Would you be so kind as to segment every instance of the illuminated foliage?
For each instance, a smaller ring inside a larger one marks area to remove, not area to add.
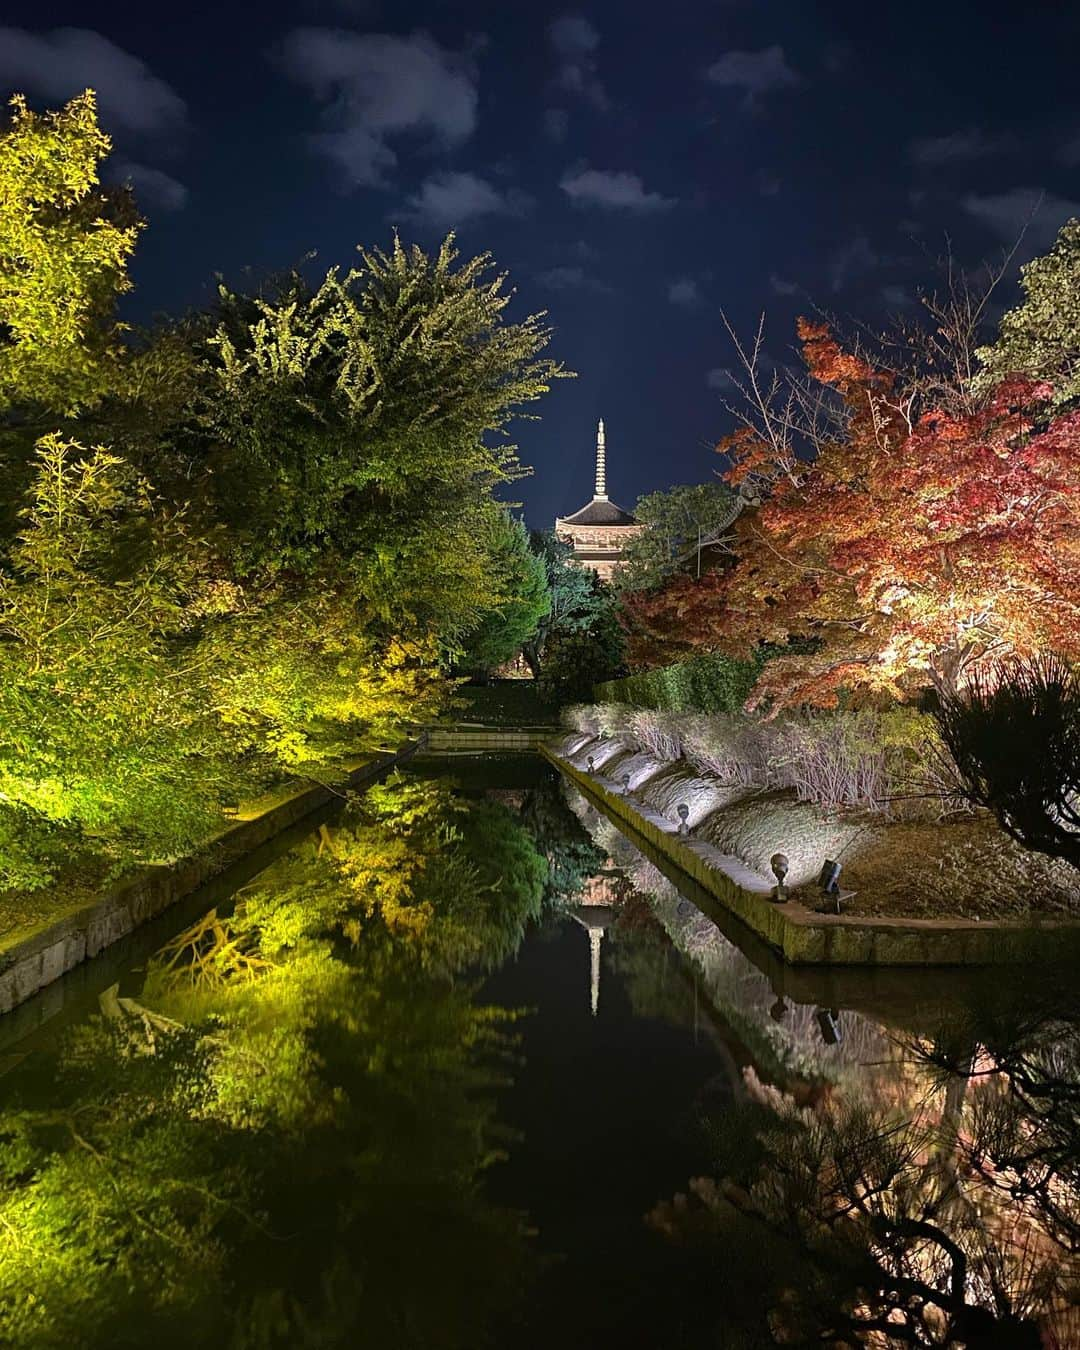
[[[99,185],[99,166],[111,146],[97,122],[94,94],[89,91],[70,101],[62,111],[39,116],[28,110],[22,97],[13,97],[10,123],[0,135],[0,330],[0,408],[29,401],[66,412],[96,400],[106,391],[117,353],[116,328],[110,321],[115,298],[131,286],[125,270],[140,228],[130,208],[121,198],[105,196]]]
[[[561,370],[554,362],[536,358],[550,338],[535,316],[511,325],[501,319],[509,298],[484,255],[461,263],[449,238],[433,258],[396,240],[390,253],[363,253],[363,267],[341,276],[333,269],[314,291],[297,276],[286,278],[269,298],[222,293],[205,339],[196,343],[204,371],[190,408],[181,411],[175,472],[184,492],[194,463],[201,510],[227,528],[234,565],[241,574],[288,569],[312,575],[331,562],[354,578],[374,614],[388,623],[457,637],[501,599],[488,577],[491,490],[520,472],[504,431],[515,410],[541,396]]]
[[[672,663],[687,655],[719,646],[722,638],[717,621],[718,611],[722,608],[727,585],[725,574],[707,570],[700,578],[684,572],[676,573],[654,589],[622,592],[618,617],[627,633],[627,657],[632,670],[644,670]]]
[[[503,509],[494,508],[487,539],[488,570],[490,581],[502,597],[497,606],[488,612],[480,625],[467,634],[459,663],[463,670],[485,674],[516,656],[525,644],[534,639],[542,621],[550,613],[551,600],[544,561],[530,549],[529,537],[524,525]]]
[[[792,635],[819,642],[813,653],[779,657],[767,665],[752,702],[835,704],[840,688],[853,687],[901,695],[932,681],[947,689],[962,687],[972,672],[994,658],[1049,649],[1080,656],[1080,598],[1074,581],[1080,569],[1080,416],[1047,412],[1048,387],[1016,380],[998,386],[979,413],[950,415],[928,409],[909,422],[905,400],[891,377],[842,350],[824,327],[803,322],[800,330],[811,377],[839,394],[846,415],[839,432],[823,442],[799,480],[780,475],[762,509],[741,518],[737,533],[738,564],[717,598],[716,627],[737,652],[746,652],[762,642],[785,643]],[[735,462],[734,481],[769,465],[771,448],[740,434],[723,445]]]
[[[501,1077],[511,1013],[474,1004],[466,969],[501,959],[518,943],[526,913],[536,913],[544,861],[505,808],[465,802],[444,785],[396,780],[356,801],[340,822],[271,867],[243,892],[234,915],[210,915],[161,952],[137,1001],[108,991],[100,1011],[67,1038],[58,1074],[50,1064],[43,1107],[33,1079],[23,1074],[16,1103],[0,1114],[0,1220],[8,1237],[0,1257],[0,1339],[29,1347],[210,1344],[249,1347],[329,1345],[473,1346],[500,1306],[515,1296],[528,1271],[519,1218],[483,1201],[476,1180],[498,1153],[491,1091]]]
[[[50,879],[50,865],[40,832],[58,824],[113,858],[167,854],[208,830],[235,787],[224,767],[205,752],[210,723],[171,644],[189,631],[204,600],[198,543],[188,536],[183,520],[163,509],[150,486],[116,456],[47,437],[39,447],[30,500],[22,515],[22,529],[9,550],[10,564],[0,581],[0,885],[32,887]],[[63,853],[64,836],[54,846]]]
[[[1080,395],[1080,221],[1072,219],[1063,226],[1050,252],[1023,266],[1019,281],[1025,297],[1021,304],[1003,315],[995,342],[976,351],[982,367],[976,379],[976,387],[985,393],[1004,379],[1020,376],[1051,384],[1050,403],[1055,407],[1074,406]]]
[[[635,518],[649,529],[634,536],[625,547],[623,562],[614,577],[618,590],[632,592],[657,588],[677,571],[681,559],[685,558],[692,575],[697,575],[693,555],[699,544],[711,542],[727,532],[742,506],[739,497],[723,482],[713,481],[702,484],[677,486],[640,497],[634,509]]]
[[[557,629],[548,636],[539,682],[541,693],[548,702],[558,705],[592,700],[595,685],[625,673],[624,658],[625,642],[610,593],[601,591],[607,600],[588,627]]]
[[[460,262],[450,239],[431,257],[396,240],[389,252],[362,252],[362,266],[311,285],[292,274],[249,296],[222,291],[213,309],[121,343],[111,312],[138,229],[125,194],[110,202],[97,188],[99,162],[109,149],[88,93],[59,113],[36,117],[17,99],[12,125],[0,138],[0,406],[11,411],[0,431],[0,667],[0,886],[39,887],[95,852],[111,867],[190,851],[221,821],[220,809],[288,774],[340,779],[344,759],[402,740],[406,727],[432,719],[448,700],[447,656],[492,613],[503,628],[515,581],[492,567],[493,489],[520,472],[506,427],[562,370],[539,355],[550,337],[537,316],[506,323],[508,295],[486,256]]]
[[[611,593],[591,570],[579,566],[572,561],[573,548],[550,531],[538,532],[531,535],[532,550],[544,566],[551,607],[540,619],[534,637],[524,645],[524,654],[535,678],[539,676],[548,641],[553,637],[585,632],[595,626],[612,607]]]

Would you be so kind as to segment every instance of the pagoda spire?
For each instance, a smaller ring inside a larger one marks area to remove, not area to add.
[[[606,451],[604,421],[600,418],[598,424],[596,450],[596,474],[594,500],[607,500],[606,475]]]

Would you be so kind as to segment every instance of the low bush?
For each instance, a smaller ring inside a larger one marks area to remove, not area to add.
[[[957,789],[971,804],[992,810],[1005,832],[1024,846],[1080,866],[1080,669],[1057,657],[1048,655],[1025,663],[1005,663],[976,680],[966,694],[942,695],[933,717],[956,766]]]
[[[627,719],[630,734],[638,746],[661,760],[674,761],[684,757],[683,735],[686,728],[686,717],[680,713],[643,709],[630,710]]]
[[[563,725],[570,729],[592,736],[599,736],[602,730],[600,720],[600,705],[582,704],[567,705],[561,711],[561,718]]]

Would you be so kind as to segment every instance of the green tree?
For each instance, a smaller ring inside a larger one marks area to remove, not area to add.
[[[574,563],[572,548],[551,531],[537,532],[531,535],[532,549],[544,565],[550,597],[550,609],[540,620],[533,638],[524,645],[523,651],[535,678],[539,676],[546,647],[553,634],[569,634],[588,630],[612,604],[611,595],[593,572]]]
[[[37,117],[19,100],[0,147],[0,409],[8,409],[0,443],[0,885],[41,886],[66,854],[74,863],[96,848],[113,867],[191,848],[220,820],[220,808],[288,773],[332,778],[346,756],[399,740],[406,725],[432,717],[448,698],[447,655],[489,615],[544,588],[518,530],[519,578],[492,566],[493,490],[520,473],[507,425],[563,371],[541,354],[550,337],[539,316],[506,322],[508,295],[486,256],[461,263],[449,238],[433,257],[395,241],[390,251],[362,252],[361,266],[312,286],[293,273],[249,295],[222,290],[214,308],[122,342],[111,312],[139,226],[126,193],[111,201],[97,188],[99,163],[108,149],[89,92],[58,113]]]
[[[551,598],[544,561],[532,551],[525,526],[502,508],[494,507],[491,512],[487,545],[488,564],[491,582],[499,599],[477,627],[466,635],[459,664],[462,669],[484,676],[515,656],[534,638],[540,625],[550,612]]]
[[[363,267],[341,275],[333,269],[314,290],[296,274],[275,285],[268,297],[222,293],[209,336],[197,342],[202,378],[190,407],[180,411],[178,435],[161,438],[178,491],[195,491],[211,521],[227,528],[235,568],[244,575],[288,569],[311,575],[331,560],[356,579],[375,613],[397,633],[406,622],[453,640],[469,629],[499,599],[486,572],[491,491],[521,473],[505,428],[520,408],[541,396],[563,370],[540,354],[550,337],[537,315],[511,325],[502,317],[509,298],[484,255],[460,264],[451,237],[433,258],[396,240],[391,251],[362,252]]]
[[[1002,379],[1017,375],[1048,381],[1054,388],[1053,405],[1071,405],[1080,395],[1080,220],[1072,219],[1063,226],[1048,254],[1034,259],[1021,269],[1020,283],[1025,299],[1002,317],[995,343],[976,350],[982,367],[975,381],[978,389],[989,390]]]
[[[99,399],[109,386],[118,352],[118,328],[112,317],[116,296],[131,288],[126,269],[140,228],[129,202],[119,193],[104,194],[99,185],[99,166],[111,146],[98,124],[94,94],[88,90],[59,111],[37,116],[19,95],[11,99],[12,117],[0,137],[0,341],[0,408],[31,404],[66,413]]]
[[[559,705],[578,702],[592,702],[595,684],[625,675],[625,636],[617,618],[613,603],[609,603],[587,628],[556,632],[549,637],[539,681],[541,691],[546,701]]]
[[[642,496],[635,507],[636,520],[650,528],[631,539],[625,549],[624,562],[616,574],[616,584],[621,593],[652,589],[663,584],[684,558],[692,564],[690,555],[704,543],[714,541],[732,524],[741,507],[741,498],[727,485],[719,480],[700,484],[680,486]]]
[[[180,652],[208,597],[205,551],[180,518],[156,499],[152,486],[119,457],[48,436],[38,449],[31,493],[0,581],[0,885],[30,888],[50,880],[55,863],[76,845],[92,845],[115,861],[175,852],[210,830],[222,802],[235,798],[236,782],[218,756],[212,722]]]

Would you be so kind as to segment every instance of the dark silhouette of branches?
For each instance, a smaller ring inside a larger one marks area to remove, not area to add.
[[[976,676],[966,690],[954,693],[942,690],[934,715],[944,742],[955,762],[961,795],[974,804],[991,810],[1005,830],[1023,845],[1080,866],[1080,680],[1071,665],[1050,655],[1026,661],[1003,664]]]

